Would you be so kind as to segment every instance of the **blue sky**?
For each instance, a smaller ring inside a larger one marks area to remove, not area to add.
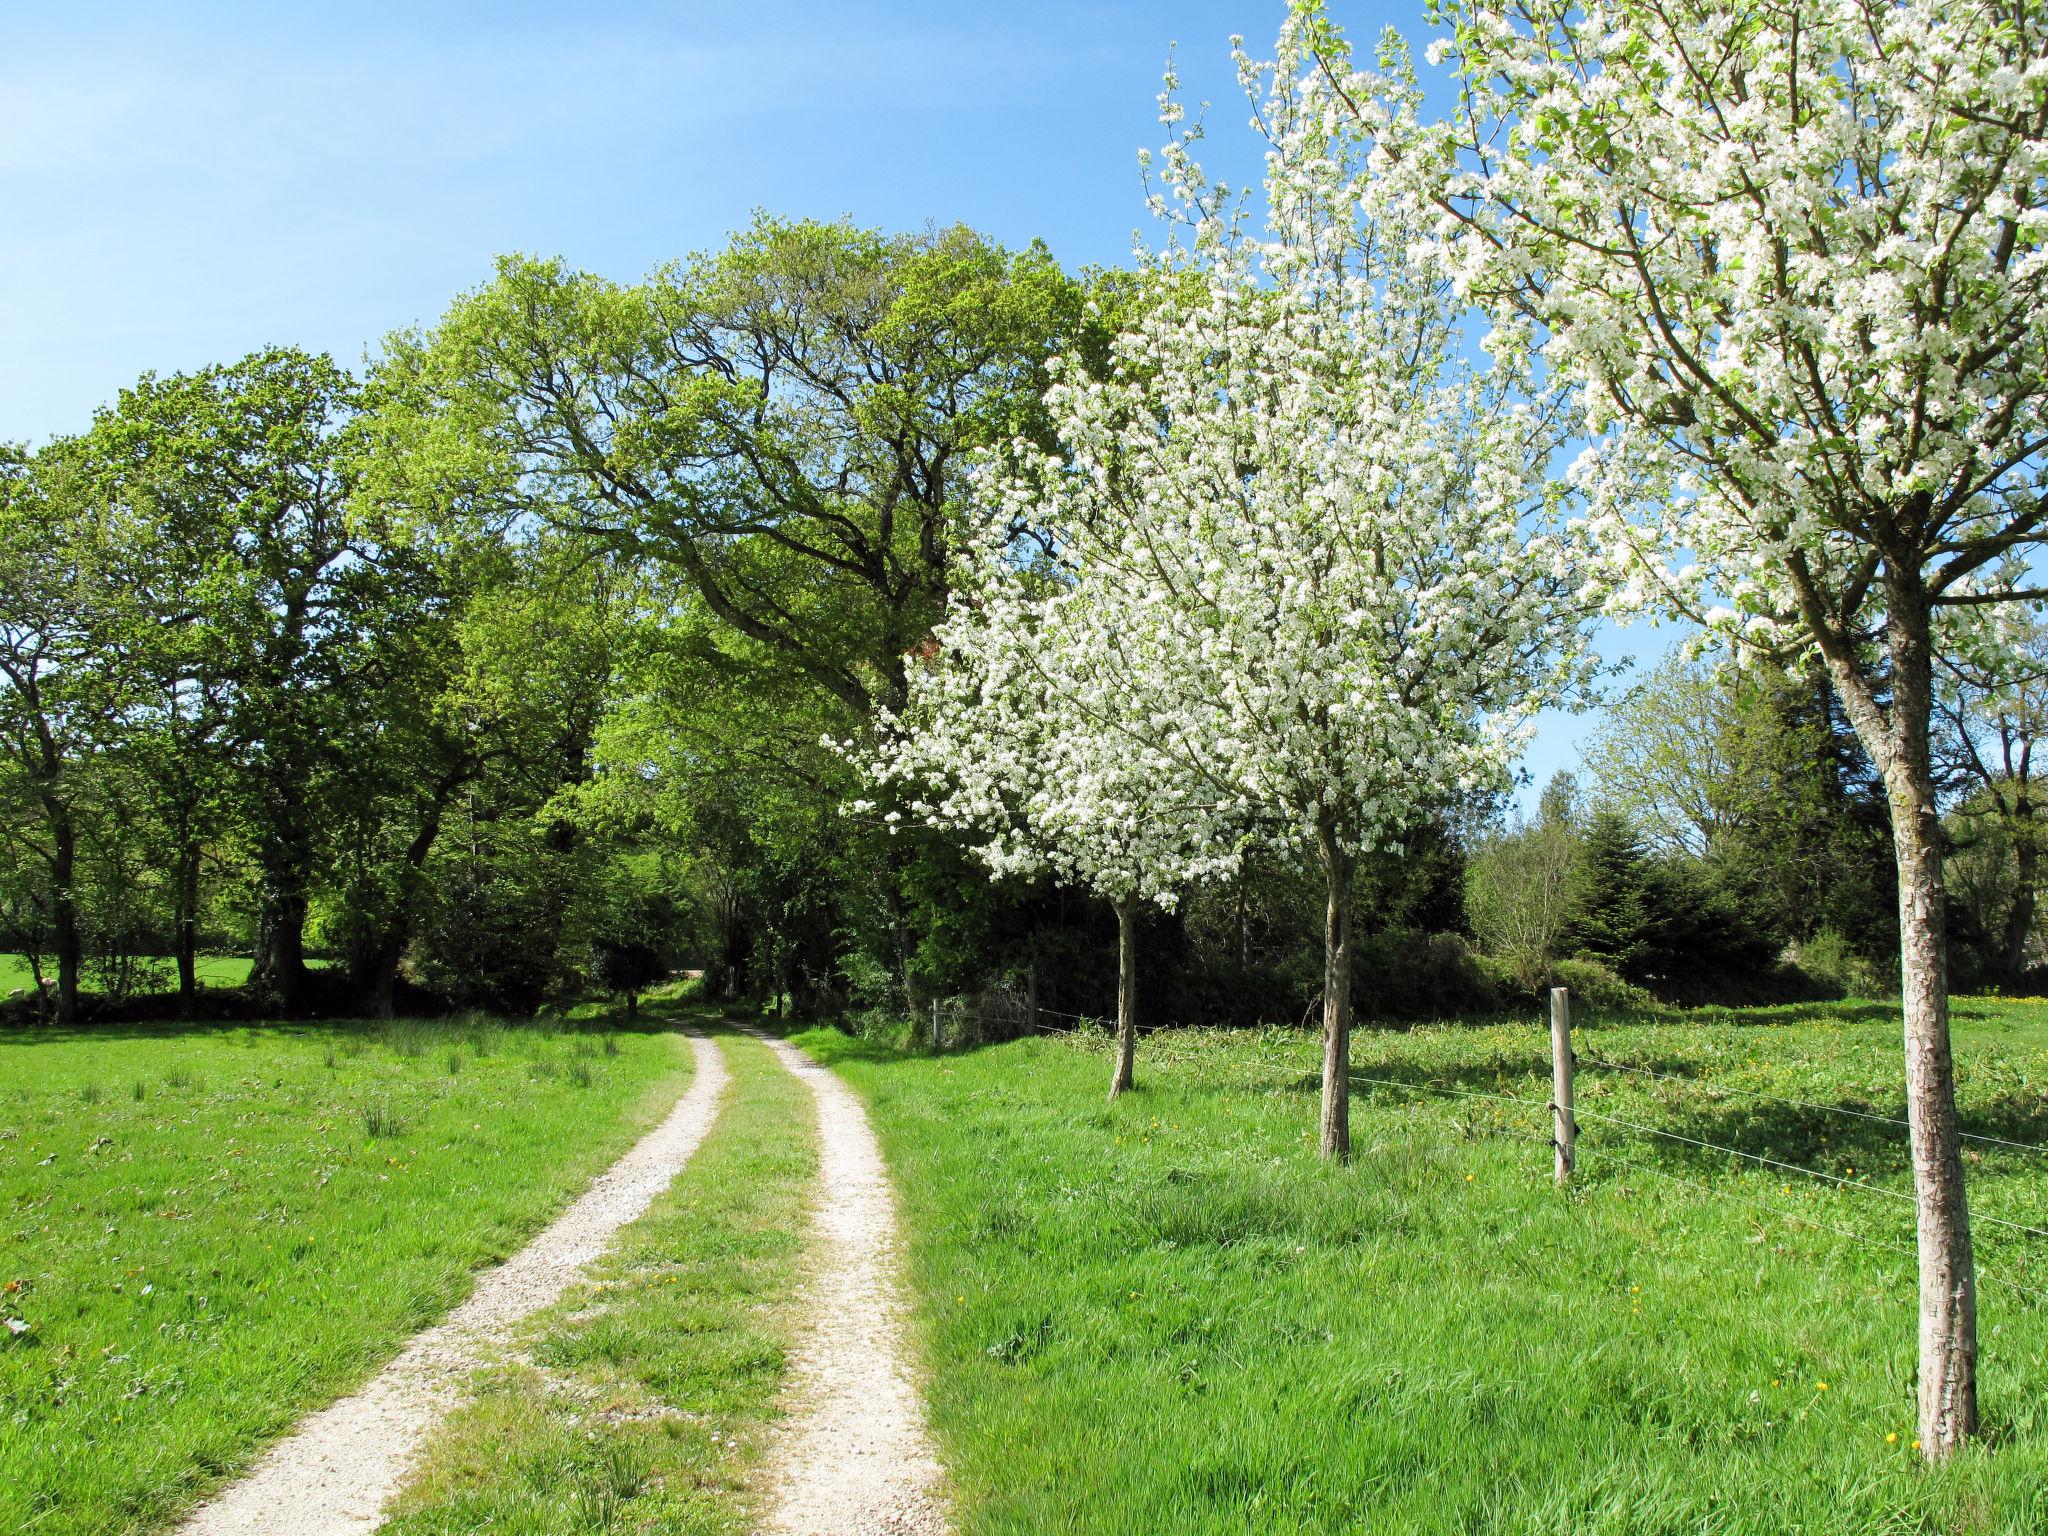
[[[35,441],[74,428],[141,371],[186,369],[280,341],[326,349],[353,363],[390,328],[432,321],[456,292],[482,281],[496,252],[553,253],[617,278],[721,241],[757,207],[900,228],[962,220],[1012,245],[1042,237],[1067,264],[1122,262],[1145,222],[1135,152],[1160,140],[1153,97],[1174,42],[1189,101],[1211,100],[1212,166],[1237,176],[1257,170],[1227,54],[1231,32],[1268,43],[1285,10],[1278,0],[1119,0],[1115,3],[875,3],[871,0],[566,5],[526,3],[67,5],[0,0],[0,207],[0,439]],[[1390,23],[1423,38],[1421,0],[1369,5],[1336,0],[1335,15],[1360,40]],[[1546,719],[1529,765],[1537,782],[1570,760],[1584,721]],[[1647,635],[1609,638],[1615,651],[1653,643]]]

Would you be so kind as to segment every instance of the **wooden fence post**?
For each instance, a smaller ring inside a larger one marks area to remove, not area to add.
[[[942,1049],[940,1000],[935,994],[932,1004],[931,1045],[935,1051]]]
[[[1573,1110],[1573,1056],[1570,1033],[1569,993],[1565,987],[1554,987],[1550,993],[1550,1015],[1553,1068],[1553,1111],[1556,1182],[1561,1186],[1570,1184],[1574,1169],[1576,1128]]]
[[[1038,988],[1035,965],[1027,967],[1026,980],[1026,1021],[1028,1030],[1033,1033],[1037,1033],[1039,1026],[1039,1013]]]

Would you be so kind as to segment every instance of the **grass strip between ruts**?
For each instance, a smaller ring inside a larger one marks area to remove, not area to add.
[[[807,1090],[757,1041],[728,1034],[719,1039],[733,1074],[725,1105],[710,1134],[668,1191],[628,1229],[588,1279],[530,1325],[517,1358],[480,1371],[475,1399],[436,1431],[384,1531],[393,1536],[489,1531],[506,1536],[634,1531],[735,1534],[751,1527],[745,1474],[757,1464],[785,1374],[786,1303],[800,1274],[817,1154],[815,1118]]]

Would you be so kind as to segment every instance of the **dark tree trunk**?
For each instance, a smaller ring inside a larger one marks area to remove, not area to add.
[[[196,970],[199,882],[201,852],[198,845],[187,840],[180,849],[177,877],[175,923],[175,949],[179,981],[180,1015],[188,1020],[196,1014],[198,985]]]
[[[434,788],[427,813],[405,852],[394,909],[380,931],[355,960],[353,977],[364,1016],[384,1020],[394,1017],[396,977],[407,948],[412,941],[421,891],[423,865],[438,840],[448,803],[469,777],[469,766],[465,760],[441,777]]]
[[[365,1017],[387,1021],[394,1017],[395,982],[405,942],[402,936],[387,933],[358,957],[356,982],[359,1006]]]
[[[2018,793],[2011,810],[2010,826],[2014,841],[2016,885],[2013,901],[2006,918],[2001,947],[2003,978],[2009,984],[2017,983],[2027,969],[2027,949],[2036,921],[2040,856],[2033,824],[2035,819],[2031,798],[2023,789]]]
[[[1137,1004],[1136,951],[1137,898],[1125,896],[1114,904],[1118,928],[1118,989],[1117,1038],[1112,1080],[1108,1096],[1112,1100],[1133,1087],[1136,1040],[1136,1008]]]
[[[1318,853],[1326,878],[1324,1017],[1320,1141],[1320,1156],[1325,1160],[1348,1161],[1350,1153],[1349,1114],[1349,1080],[1351,960],[1351,857],[1342,847],[1333,824],[1326,818],[1319,827]]]
[[[1249,951],[1248,896],[1249,872],[1241,867],[1236,880],[1235,923],[1236,957],[1238,966],[1241,972],[1249,968]]]
[[[307,901],[300,892],[272,890],[265,907],[264,964],[260,980],[276,994],[281,1012],[289,1018],[303,1011],[308,999],[309,975],[304,952],[304,929],[307,916]]]

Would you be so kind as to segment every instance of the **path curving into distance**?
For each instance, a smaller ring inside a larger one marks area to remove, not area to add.
[[[418,1334],[363,1388],[304,1419],[288,1436],[270,1448],[243,1477],[197,1509],[178,1530],[178,1536],[345,1536],[375,1531],[385,1502],[404,1477],[434,1421],[460,1402],[470,1373],[507,1342],[516,1323],[556,1300],[624,1225],[641,1215],[693,1155],[714,1121],[729,1077],[721,1053],[709,1039],[690,1031],[695,1073],[671,1113],[589,1186],[556,1220],[501,1265],[480,1275],[472,1293],[440,1323]]]
[[[945,1536],[951,1527],[941,1504],[942,1473],[924,1421],[922,1397],[908,1357],[894,1196],[880,1149],[859,1097],[835,1075],[786,1041],[759,1035],[814,1095],[820,1124],[820,1198],[811,1233],[811,1268],[791,1356],[787,1414],[770,1442],[765,1536]]]

